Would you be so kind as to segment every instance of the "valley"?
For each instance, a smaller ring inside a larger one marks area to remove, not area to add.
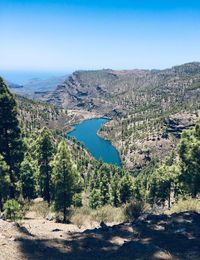
[[[0,26],[1,30],[0,51],[0,260],[161,260],[200,260],[200,41],[200,1],[149,1],[113,0],[105,1],[73,0],[69,1],[59,0],[1,0],[0,5]]]
[[[173,147],[175,147],[179,139],[180,135],[170,130],[166,120],[173,119],[176,126],[182,125],[182,130],[179,128],[180,132],[189,125],[193,125],[199,114],[200,82],[200,63],[193,62],[163,70],[129,70],[117,71],[111,70],[85,71],[76,71],[62,82],[47,92],[35,92],[31,97],[38,100],[52,104],[58,108],[67,110],[71,118],[66,117],[66,123],[67,129],[76,123],[83,119],[105,116],[111,118],[111,121],[105,124],[99,132],[100,136],[111,141],[120,153],[123,163],[129,170],[136,171],[146,166],[152,158],[156,158],[160,159],[165,157]]]
[[[1,201],[4,211],[0,226],[1,233],[0,240],[4,259],[29,258],[32,252],[38,259],[64,257],[68,256],[72,259],[78,259],[73,247],[79,246],[78,253],[82,259],[92,252],[93,257],[113,259],[116,255],[117,259],[129,259],[126,250],[132,250],[130,254],[140,258],[157,259],[198,259],[199,251],[196,246],[198,242],[199,204],[198,194],[199,190],[199,121],[200,109],[198,101],[199,97],[199,85],[195,83],[200,74],[200,64],[191,63],[169,70],[171,79],[173,69],[176,76],[169,90],[162,84],[153,89],[144,79],[143,86],[133,84],[133,78],[137,77],[148,74],[151,82],[153,76],[150,71],[118,72],[119,78],[123,75],[123,82],[119,83],[117,79],[107,79],[108,70],[99,72],[78,72],[74,74],[87,74],[80,85],[76,80],[72,85],[66,80],[53,91],[41,93],[36,97],[29,98],[11,94],[1,78],[0,114],[3,123],[7,127],[7,108],[6,104],[10,104],[10,117],[16,125],[15,134],[9,141],[14,143],[4,150],[4,145],[0,146],[4,155],[10,149],[19,154],[24,153],[24,158],[16,161],[12,172],[7,171],[7,165],[0,156],[0,168],[3,174],[1,178],[6,189],[2,191]],[[102,93],[102,89],[95,87],[94,82],[104,82],[110,93]],[[1,142],[8,139],[1,127]],[[129,80],[129,74],[134,75],[128,88],[124,82]],[[13,188],[19,199],[11,199]],[[20,172],[18,179],[12,176],[13,171]],[[172,235],[174,244],[178,242],[178,246],[170,245]],[[85,92],[78,90],[76,88],[87,88]],[[117,90],[119,94],[114,93],[114,83]],[[21,224],[8,222],[12,220]],[[142,78],[134,81],[142,82]],[[187,73],[187,83],[184,81]],[[181,245],[186,249],[181,251]],[[180,235],[183,243],[179,241]],[[188,219],[194,224],[189,224]],[[89,246],[89,251],[84,249]]]

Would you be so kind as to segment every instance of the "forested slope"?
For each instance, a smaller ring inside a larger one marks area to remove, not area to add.
[[[82,110],[87,110],[111,117],[113,120],[106,124],[100,133],[104,137],[112,141],[119,150],[123,161],[128,168],[133,170],[144,167],[153,157],[163,158],[176,144],[181,131],[194,123],[199,114],[200,86],[200,63],[193,62],[163,70],[132,70],[116,71],[107,69],[94,71],[76,71],[61,84],[57,86],[56,90],[47,95],[44,94],[41,99],[65,108],[74,108]],[[174,131],[170,131],[171,125],[167,123],[172,119],[174,126],[178,128],[179,135]]]
[[[172,111],[177,109],[177,105],[186,107],[193,105],[197,102],[200,92],[200,63],[190,63],[164,70],[141,70],[119,71],[109,70],[87,71],[76,71],[63,82],[63,84],[58,85],[55,91],[52,92],[47,96],[42,97],[48,101],[59,105],[63,107],[80,107],[90,109],[101,109],[102,111],[106,110],[111,112],[113,108],[121,111],[138,113],[142,111],[144,112],[157,113],[168,111]]]
[[[18,107],[18,116],[20,123],[20,125],[30,133],[35,129],[39,129],[45,126],[47,126],[52,129],[63,130],[66,128],[69,118],[69,117],[66,110],[64,109],[57,108],[56,106],[42,102],[36,101],[22,97],[17,95],[16,98],[17,103]]]
[[[168,153],[162,154],[162,158],[152,158],[150,151],[146,151],[145,160],[149,164],[132,172],[125,167],[121,168],[95,161],[85,150],[81,144],[74,140],[66,140],[62,133],[53,131],[49,128],[39,125],[40,121],[44,124],[57,120],[58,114],[62,116],[64,111],[45,104],[17,98],[11,94],[2,78],[0,78],[0,209],[5,220],[16,221],[27,217],[29,231],[22,225],[17,225],[17,229],[13,230],[14,239],[22,240],[31,237],[37,237],[40,241],[45,235],[48,248],[43,245],[44,250],[48,253],[49,243],[49,233],[47,229],[50,222],[43,218],[57,222],[72,223],[77,227],[99,225],[103,245],[111,231],[114,235],[128,228],[130,232],[123,234],[124,239],[118,237],[117,242],[123,244],[125,240],[131,242],[127,246],[133,257],[139,247],[143,250],[150,250],[144,257],[154,257],[158,252],[158,248],[162,248],[161,254],[168,257],[190,257],[193,252],[197,260],[200,253],[197,249],[199,234],[196,228],[199,222],[199,215],[194,213],[183,213],[169,217],[165,215],[153,216],[152,212],[157,214],[190,211],[200,212],[200,206],[198,198],[200,193],[200,121],[195,121],[198,117],[198,110],[191,112],[183,110],[167,118],[166,114],[162,114],[157,123],[152,126],[159,131],[163,130],[159,123],[164,122],[165,130],[162,134],[162,139],[170,140],[174,136],[179,142],[179,146],[175,141],[169,148]],[[36,221],[45,225],[42,236],[38,234],[38,227],[31,229],[30,224]],[[126,244],[116,252],[116,245],[112,256],[124,256],[127,249]],[[7,245],[7,236],[12,230],[12,225],[7,224],[3,239]],[[110,229],[105,223],[112,222],[117,223],[126,221],[130,223],[118,225]],[[27,245],[25,241],[25,248],[13,247],[12,249],[21,256],[22,251],[26,250]],[[97,230],[93,230],[92,237],[86,235],[90,242],[95,243],[95,235]],[[180,242],[180,237],[186,251],[173,246]],[[137,130],[141,134],[147,132],[148,124]],[[32,242],[26,241],[34,251],[34,256],[38,256]],[[143,246],[152,236],[154,243],[147,246]],[[43,214],[40,218],[33,217],[38,211]],[[72,235],[72,248],[77,238]],[[61,242],[63,234],[61,232],[57,244]],[[170,236],[173,236],[173,245],[171,247]],[[60,229],[53,229],[52,232],[60,232]],[[108,133],[108,129],[103,131],[99,134]],[[21,237],[18,232],[27,234]],[[102,250],[98,243],[97,250]],[[116,117],[119,123],[122,118]],[[82,253],[86,253],[84,245]],[[111,241],[117,241],[112,236]],[[60,256],[59,252],[53,256]],[[33,124],[35,119],[38,124]],[[53,248],[56,248],[53,240]],[[8,252],[4,250],[4,256]],[[106,232],[104,237],[102,232]],[[195,106],[190,107],[194,110]],[[141,227],[145,226],[145,230]],[[65,251],[65,255],[69,252]]]

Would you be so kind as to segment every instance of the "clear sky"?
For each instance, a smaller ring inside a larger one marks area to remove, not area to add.
[[[78,69],[93,69],[106,68],[121,69],[144,68],[164,68],[183,63],[193,61],[200,61],[200,1],[186,0],[123,0],[119,1],[115,0],[23,0],[0,0],[0,70],[21,70],[54,71],[69,72]]]

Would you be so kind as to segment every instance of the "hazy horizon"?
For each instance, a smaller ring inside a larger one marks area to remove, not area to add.
[[[70,74],[72,74],[75,70],[62,71],[52,70],[5,70],[0,70],[0,76],[1,76],[5,79],[13,83],[20,84],[25,84],[30,80],[36,78],[44,80],[49,79],[55,77],[59,77],[66,76],[66,77]],[[181,64],[174,64],[169,67],[159,68],[132,68],[126,69],[128,68],[124,68],[121,70],[127,70],[142,69],[146,69],[150,70],[159,69],[159,70],[166,69],[176,66],[183,65]],[[100,70],[104,69],[119,70],[121,69],[115,68],[96,68]],[[78,69],[81,70],[95,70],[97,69],[87,68],[85,69]],[[198,61],[189,61],[185,63],[189,63],[194,62],[200,62]]]
[[[66,73],[62,72],[50,71],[22,71],[24,70],[16,71],[1,71],[0,69],[0,76],[1,76],[6,80],[13,83],[20,84],[25,84],[31,80],[32,79],[36,78],[44,80],[49,79],[55,77],[61,77],[70,74],[70,72]]]

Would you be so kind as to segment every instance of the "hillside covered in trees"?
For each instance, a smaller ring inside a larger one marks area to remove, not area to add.
[[[196,104],[198,107],[199,85],[200,62],[193,62],[163,70],[132,70],[116,71],[107,69],[94,71],[76,71],[63,82],[63,84],[59,84],[55,90],[42,98],[43,99],[65,108],[73,107],[86,108],[90,110],[99,109],[105,113],[117,112],[122,114],[128,112],[134,113],[143,111],[143,113],[152,112],[155,114],[162,112],[177,110],[177,106],[189,107]]]
[[[91,111],[101,116],[109,116],[112,120],[104,126],[102,130],[99,134],[105,138],[111,140],[114,145],[118,148],[125,166],[133,171],[140,169],[147,165],[151,159],[158,157],[160,160],[170,153],[170,151],[179,141],[181,131],[193,125],[199,115],[200,81],[200,63],[193,62],[163,70],[130,70],[116,71],[108,69],[92,71],[76,71],[66,79],[63,83],[58,85],[55,90],[49,93],[42,93],[37,98],[65,109],[78,109],[82,111]]]
[[[196,196],[198,192],[198,168],[197,171],[197,177],[193,176],[194,168],[198,166],[198,157],[192,149],[190,140],[194,140],[194,148],[198,140],[198,134],[199,124],[197,123],[193,130],[188,130],[184,132],[179,146],[172,149],[169,155],[160,162],[157,158],[149,159],[149,164],[136,175],[132,175],[124,168],[118,168],[114,166],[95,161],[84,149],[81,144],[74,140],[65,140],[64,135],[52,127],[52,122],[57,121],[56,128],[61,129],[59,123],[59,117],[63,121],[67,119],[67,111],[48,104],[32,101],[19,97],[14,97],[9,91],[5,83],[1,80],[1,126],[2,130],[1,135],[1,153],[2,159],[3,181],[8,188],[3,191],[8,190],[1,198],[1,209],[8,198],[12,199],[21,195],[25,199],[31,199],[41,196],[50,204],[53,200],[57,201],[56,196],[61,197],[54,192],[60,189],[55,189],[56,181],[56,172],[60,174],[65,174],[65,168],[71,168],[71,176],[77,176],[72,172],[76,171],[79,176],[75,182],[81,183],[76,189],[80,192],[76,195],[78,201],[82,206],[82,197],[78,196],[83,190],[87,195],[89,204],[91,208],[97,208],[109,204],[115,206],[119,206],[133,199],[147,202],[153,205],[165,204],[168,200],[168,207],[171,207],[170,201],[172,192],[174,201],[181,194]],[[192,153],[192,158],[189,159],[189,167],[188,164],[186,153]],[[70,206],[73,201],[71,197],[71,202],[65,205],[63,210]],[[190,165],[192,165],[192,176],[189,174]],[[56,171],[56,167],[62,167],[62,162],[64,167]],[[76,156],[80,159],[75,163]],[[61,186],[65,187],[65,183],[60,183]],[[197,160],[193,165],[192,160]],[[64,217],[66,222],[66,211]],[[73,184],[69,185],[72,189]],[[52,130],[47,127],[49,125]]]
[[[199,212],[200,208],[198,197],[200,190],[200,123],[198,119],[198,86],[195,93],[182,103],[178,97],[172,101],[168,95],[168,106],[164,106],[160,111],[155,107],[141,110],[130,105],[121,113],[110,114],[112,120],[98,133],[110,139],[119,147],[122,156],[126,155],[131,148],[134,152],[134,146],[142,137],[143,143],[146,137],[153,142],[152,138],[156,139],[171,140],[166,153],[162,153],[162,159],[157,156],[152,157],[150,151],[146,148],[145,155],[146,167],[137,167],[130,171],[128,167],[118,167],[95,160],[76,139],[66,139],[65,132],[75,122],[81,118],[62,107],[31,100],[11,94],[5,82],[0,77],[0,210],[4,219],[15,221],[26,218],[27,214],[38,211],[43,212],[43,217],[58,222],[75,224],[80,228],[88,223],[100,223],[101,227],[107,229],[107,222],[117,223],[126,221],[130,222],[135,221],[144,213],[150,214],[155,213],[165,213],[170,214],[174,212],[192,210]],[[187,73],[196,79],[199,68],[199,64],[186,65],[184,72],[176,67],[174,73],[183,73],[186,81],[193,84]],[[163,96],[158,94],[159,100],[154,96],[150,102],[161,102],[160,97],[167,102]],[[118,142],[124,145],[125,152],[114,139],[118,137]],[[148,103],[140,100],[140,108]],[[183,83],[181,78],[181,86],[187,89],[188,85]],[[166,147],[162,144],[161,151]],[[164,86],[162,91],[168,90]],[[125,100],[121,98],[117,102]],[[120,94],[125,98],[125,94]]]

